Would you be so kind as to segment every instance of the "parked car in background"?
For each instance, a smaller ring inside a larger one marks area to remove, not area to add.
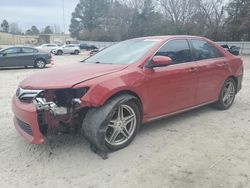
[[[236,46],[230,46],[226,44],[225,45],[221,45],[221,46],[232,54],[238,56],[240,53],[240,47]]]
[[[14,124],[19,133],[32,144],[42,144],[49,133],[60,126],[77,129],[83,133],[96,151],[108,152],[118,150],[129,145],[136,135],[142,124],[148,122],[196,108],[212,103],[217,109],[226,110],[232,106],[236,95],[242,88],[243,64],[241,58],[233,55],[212,41],[202,37],[186,36],[156,36],[132,39],[118,43],[105,49],[81,62],[71,65],[63,66],[34,75],[21,82],[13,99],[12,107],[14,114]]]
[[[96,49],[90,51],[89,55],[92,56],[101,51],[105,49],[105,47],[100,48]]]
[[[88,51],[90,50],[99,49],[97,47],[93,45],[89,45],[85,43],[80,43],[79,47],[81,48],[79,49],[83,49]]]
[[[69,54],[73,54],[78,55],[80,53],[80,49],[78,45],[72,44],[66,44],[68,45],[64,45],[53,49],[52,50],[51,52],[56,55]]]
[[[40,52],[38,49],[29,47],[11,47],[9,48],[0,50],[0,66],[1,68],[6,67],[25,67],[32,66],[38,68],[44,68],[46,65],[51,63],[51,55],[48,53],[44,52]]]
[[[56,44],[50,43],[52,44],[42,44],[41,46],[35,47],[39,50],[41,50],[45,52],[50,53],[52,50],[53,49],[57,48],[59,46]]]

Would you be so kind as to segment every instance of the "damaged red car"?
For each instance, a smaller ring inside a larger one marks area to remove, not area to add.
[[[55,129],[62,127],[74,128],[83,134],[93,147],[105,152],[117,150],[125,147],[131,143],[141,125],[147,122],[179,113],[208,104],[212,104],[216,107],[223,110],[230,108],[234,101],[236,95],[242,87],[243,67],[242,60],[206,38],[191,36],[155,36],[126,40],[105,49],[81,62],[44,71],[28,78],[21,82],[13,99],[14,124],[18,132],[32,144],[42,144],[50,133]]]

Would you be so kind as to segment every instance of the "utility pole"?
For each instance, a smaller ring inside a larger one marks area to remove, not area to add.
[[[63,23],[63,32],[65,35],[65,13],[64,4],[64,0],[62,0],[62,9]]]

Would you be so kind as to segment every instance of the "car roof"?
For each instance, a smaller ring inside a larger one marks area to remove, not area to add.
[[[137,39],[159,39],[166,40],[175,38],[176,39],[181,38],[181,39],[185,38],[189,39],[188,38],[205,39],[205,37],[198,36],[188,35],[163,35],[161,36],[151,36],[141,37]]]
[[[18,45],[16,46],[12,46],[0,49],[0,51],[12,48],[27,48],[36,49],[36,48],[28,46],[24,46]]]

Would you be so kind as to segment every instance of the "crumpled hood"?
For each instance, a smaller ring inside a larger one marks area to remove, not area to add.
[[[20,83],[20,87],[24,89],[51,89],[66,88],[70,88],[79,83],[98,77],[115,72],[122,70],[128,66],[129,65],[122,65],[102,64],[82,63],[78,62],[80,63],[71,63],[65,66],[58,67],[56,68],[52,68],[49,70],[42,70],[42,72],[29,77],[25,79]]]

